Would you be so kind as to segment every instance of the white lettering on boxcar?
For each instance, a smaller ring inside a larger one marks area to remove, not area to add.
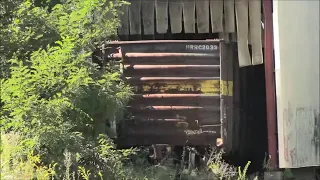
[[[214,50],[218,50],[218,46],[216,45],[186,45],[186,50],[212,50],[210,51]]]

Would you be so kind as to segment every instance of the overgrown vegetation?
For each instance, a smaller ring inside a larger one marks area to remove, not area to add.
[[[99,134],[115,134],[112,129],[107,129],[106,121],[112,122],[117,120],[117,116],[122,110],[130,95],[130,88],[122,82],[118,71],[99,71],[95,64],[91,63],[91,52],[106,38],[115,34],[118,23],[117,17],[119,9],[124,2],[117,0],[110,1],[102,0],[67,0],[50,7],[51,3],[38,5],[33,1],[13,1],[7,0],[1,2],[2,21],[1,34],[1,62],[9,67],[9,71],[2,71],[1,88],[1,129],[3,133],[13,132],[18,133],[20,139],[18,143],[18,153],[23,157],[39,156],[43,165],[56,164],[57,175],[65,171],[64,163],[64,152],[67,151],[77,156],[79,164],[95,163],[101,159],[98,155],[103,156],[99,151],[100,144],[96,142]]]
[[[158,166],[151,166],[142,158],[137,158],[141,152],[136,149],[117,150],[109,137],[116,137],[116,130],[106,124],[114,124],[120,120],[121,113],[131,95],[130,88],[120,78],[121,74],[114,67],[101,70],[92,61],[91,54],[96,47],[100,47],[104,40],[112,40],[119,25],[118,17],[121,8],[126,2],[118,0],[1,0],[0,5],[0,35],[1,43],[0,47],[1,83],[0,113],[1,121],[1,179],[63,179],[67,180],[82,179],[102,179],[115,180],[124,179],[141,180],[172,179],[177,177],[176,167],[171,164],[162,164]],[[206,179],[233,177],[238,170],[224,168],[228,165],[221,160],[221,155],[211,159],[205,172],[189,171],[185,168],[179,177],[181,179],[199,179],[201,174]],[[134,155],[136,160],[131,160]],[[229,170],[233,172],[232,177]]]
[[[228,164],[222,160],[222,152],[213,152],[207,162],[207,167],[200,170],[190,169],[185,166],[180,167],[181,171],[173,162],[173,156],[155,166],[151,166],[143,155],[145,155],[144,149],[115,150],[111,141],[104,137],[100,137],[99,145],[95,148],[96,152],[96,157],[89,157],[98,161],[91,164],[82,164],[77,155],[66,150],[63,154],[64,158],[62,166],[65,170],[62,172],[56,172],[57,164],[46,166],[40,164],[40,157],[31,153],[27,154],[22,154],[19,148],[20,136],[16,133],[11,133],[2,136],[3,147],[1,157],[1,179],[31,179],[31,177],[35,177],[39,179],[65,179],[69,180],[82,179],[113,179],[142,180],[220,180],[224,179],[231,180],[247,180],[246,172],[250,163],[242,170]]]

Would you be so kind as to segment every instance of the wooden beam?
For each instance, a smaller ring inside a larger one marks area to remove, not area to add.
[[[156,0],[155,4],[156,12],[156,25],[157,33],[162,34],[167,33],[168,27],[168,0]]]
[[[130,28],[130,34],[133,35],[140,35],[141,33],[141,0],[130,0],[131,5],[129,6],[129,10]]]
[[[171,31],[173,34],[176,33],[181,33],[182,31],[182,11],[183,7],[182,0],[173,0],[169,1],[169,11],[170,19]]]
[[[223,29],[223,0],[210,0],[210,12],[211,16],[212,32],[215,33],[220,33],[224,32]],[[209,21],[208,22],[209,24]]]
[[[142,12],[143,26],[144,34],[147,35],[153,35],[154,33],[154,17],[155,1],[153,0],[142,0]]]
[[[248,29],[249,31],[248,24],[248,18],[249,20],[248,13],[248,4],[249,4],[248,0],[235,0],[236,8],[237,29],[237,31],[238,49],[239,65],[241,67],[252,65],[248,47]]]
[[[209,4],[210,6],[209,0],[197,0],[196,3],[197,22],[197,25],[198,33],[209,33],[209,14],[210,16],[209,8]]]
[[[183,11],[184,27],[185,33],[195,33],[195,0],[186,0],[184,1],[183,2]]]

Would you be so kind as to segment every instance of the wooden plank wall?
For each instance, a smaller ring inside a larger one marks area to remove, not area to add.
[[[170,19],[171,31],[173,34],[177,33],[181,33],[182,31],[182,11],[183,7],[182,0],[170,0],[169,3],[169,15]]]
[[[122,24],[118,31],[119,35],[143,35],[163,34],[170,33],[174,34],[183,33],[219,33],[219,38],[228,41],[238,41],[239,64],[241,67],[245,66],[262,64],[263,60],[262,47],[263,47],[262,24],[261,0],[127,0],[132,4],[122,7],[123,14],[120,18]],[[252,51],[250,55],[248,45],[252,45]]]

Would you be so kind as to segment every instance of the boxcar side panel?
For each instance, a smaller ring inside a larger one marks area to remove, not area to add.
[[[119,52],[112,54],[112,58],[121,58],[123,67],[123,75],[127,80],[133,89],[134,95],[127,108],[130,118],[126,120],[121,131],[120,142],[128,146],[134,145],[170,144],[173,145],[215,145],[217,138],[221,138],[226,139],[226,130],[222,129],[227,124],[229,119],[220,117],[222,112],[227,113],[230,111],[220,111],[220,98],[229,99],[232,94],[232,80],[229,76],[228,71],[232,71],[232,64],[229,63],[231,56],[221,55],[222,48],[220,41],[212,40],[184,41],[173,41],[121,41],[108,44],[117,48]],[[228,108],[228,103],[223,107]],[[231,65],[229,69],[226,66]]]

